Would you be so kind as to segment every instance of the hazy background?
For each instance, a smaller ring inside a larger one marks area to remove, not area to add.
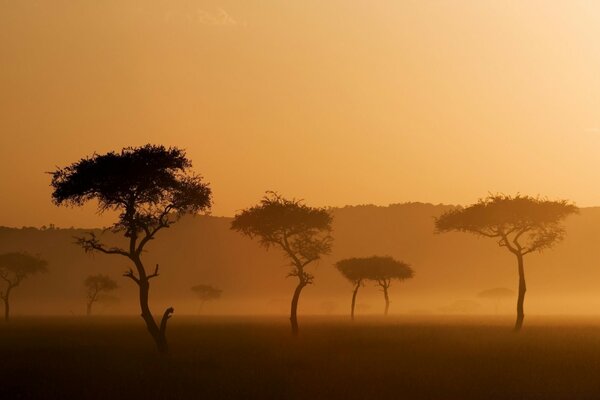
[[[300,302],[300,314],[348,314],[352,287],[332,266],[337,259],[354,256],[389,255],[413,264],[416,275],[411,281],[392,283],[390,313],[407,315],[450,314],[456,315],[495,314],[494,302],[476,297],[480,291],[501,286],[517,291],[517,269],[515,257],[490,239],[479,239],[466,233],[433,234],[433,217],[448,209],[448,206],[414,203],[386,207],[366,206],[333,209],[335,241],[332,254],[308,268],[315,276],[315,284],[304,289]],[[286,277],[289,268],[283,255],[275,250],[267,252],[256,243],[229,229],[231,218],[189,217],[161,233],[148,247],[144,257],[148,269],[160,263],[160,277],[152,281],[150,299],[153,312],[160,313],[168,306],[174,306],[177,314],[198,314],[199,305],[190,289],[194,284],[207,283],[223,289],[223,299],[204,305],[203,314],[288,314],[290,301],[296,281]],[[60,229],[20,229],[0,228],[0,252],[22,250],[38,253],[49,261],[49,273],[28,278],[12,295],[12,311],[16,314],[82,314],[85,310],[83,281],[88,274],[103,272],[114,278],[121,287],[114,294],[120,298],[120,302],[96,306],[97,314],[128,313],[138,315],[137,286],[120,275],[130,267],[124,256],[87,255],[73,243],[73,236],[83,234],[80,230]],[[527,297],[526,310],[528,315],[540,314],[565,315],[599,314],[600,256],[597,249],[600,238],[600,208],[584,208],[580,215],[567,218],[567,239],[551,250],[526,256]],[[359,292],[356,315],[383,314],[384,297],[371,282]],[[515,299],[508,299],[499,306],[499,314],[514,315]],[[103,239],[117,245],[121,239],[109,236]]]
[[[592,1],[324,1],[194,1],[178,0],[39,1],[0,1],[0,224],[10,226],[53,224],[60,226],[101,226],[110,223],[87,208],[80,210],[56,208],[50,204],[47,171],[92,153],[151,142],[186,147],[196,169],[211,182],[215,195],[214,215],[228,216],[256,201],[267,188],[306,199],[313,205],[386,204],[410,201],[455,204],[470,203],[490,191],[547,195],[551,198],[569,198],[584,206],[599,205],[600,187],[597,183],[600,134],[600,4]]]

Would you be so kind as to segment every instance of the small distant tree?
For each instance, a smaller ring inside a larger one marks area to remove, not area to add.
[[[370,258],[351,258],[347,259],[341,260],[335,264],[336,267],[345,278],[353,284],[353,290],[351,304],[351,319],[354,320],[356,300],[358,291],[359,291],[360,287],[364,286],[364,281],[370,278],[370,266],[369,262]]]
[[[84,283],[86,290],[87,301],[86,314],[89,316],[92,312],[92,307],[95,302],[102,301],[105,295],[117,289],[118,285],[113,279],[106,275],[100,274],[88,276],[85,280]]]
[[[384,315],[388,315],[390,301],[388,292],[393,280],[403,281],[404,280],[414,278],[414,272],[410,265],[404,262],[396,260],[394,258],[387,256],[384,257],[378,256],[361,259],[369,272],[368,279],[375,281],[376,283],[381,289],[384,295],[385,303]]]
[[[539,252],[552,247],[564,238],[565,232],[562,222],[568,216],[577,212],[577,207],[565,200],[553,201],[527,196],[511,196],[499,194],[489,196],[466,208],[456,208],[445,213],[435,220],[436,232],[448,232],[452,231],[467,232],[481,236],[497,239],[499,247],[504,247],[516,257],[519,277],[519,285],[517,303],[517,316],[515,324],[515,330],[520,330],[523,324],[524,316],[524,301],[526,290],[524,266],[524,256],[534,252]]]
[[[109,229],[114,233],[121,233],[128,242],[125,247],[112,247],[102,243],[93,232],[84,237],[77,238],[77,243],[87,252],[97,252],[125,257],[130,261],[134,268],[123,274],[138,286],[141,315],[159,351],[165,353],[168,349],[166,335],[167,321],[175,310],[171,307],[166,309],[159,323],[153,317],[148,302],[150,280],[159,275],[158,263],[153,272],[147,270],[141,258],[147,244],[156,238],[157,232],[169,227],[185,214],[193,214],[210,209],[212,200],[211,189],[201,178],[190,171],[191,163],[182,149],[147,144],[141,147],[127,147],[118,152],[111,152],[101,155],[96,154],[53,172],[51,185],[53,189],[52,198],[56,205],[80,206],[92,200],[97,200],[99,213],[109,210],[118,212],[118,221]]]
[[[21,284],[22,281],[32,275],[46,271],[47,262],[35,256],[30,255],[26,253],[12,252],[0,255],[0,277],[5,283],[4,287],[0,292],[0,297],[4,303],[5,309],[5,321],[9,321],[10,315],[10,295],[13,289]]]
[[[506,288],[494,288],[485,290],[478,293],[478,297],[483,299],[494,300],[495,313],[498,314],[498,310],[500,302],[505,299],[511,298],[516,294],[513,290]]]
[[[200,301],[200,309],[202,309],[205,302],[208,301],[218,300],[221,296],[223,291],[222,290],[207,284],[200,284],[195,286],[190,289],[196,294]]]
[[[299,299],[302,289],[306,286],[313,283],[313,276],[306,271],[306,267],[330,252],[333,239],[330,234],[332,229],[332,217],[326,209],[310,207],[297,200],[288,200],[274,192],[267,192],[258,205],[244,210],[235,216],[231,228],[251,238],[257,237],[261,245],[267,249],[274,246],[282,250],[290,262],[292,269],[288,276],[296,277],[298,282],[292,298],[290,316],[291,327],[293,336],[298,334],[297,309]]]

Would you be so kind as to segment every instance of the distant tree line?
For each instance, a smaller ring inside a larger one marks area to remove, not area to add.
[[[147,245],[158,237],[158,233],[173,225],[184,215],[208,212],[212,205],[212,189],[202,178],[191,170],[192,164],[184,150],[149,144],[141,147],[127,147],[118,152],[94,154],[51,173],[52,200],[56,205],[79,206],[95,200],[99,212],[117,211],[117,220],[108,230],[124,237],[126,245],[122,247],[108,245],[92,232],[77,238],[77,244],[86,252],[96,252],[122,257],[132,266],[123,275],[137,285],[141,316],[159,352],[167,352],[168,346],[166,335],[167,323],[175,310],[168,306],[157,320],[149,308],[150,281],[159,276],[159,265],[149,269],[142,259]],[[579,210],[567,200],[555,201],[522,195],[512,196],[499,194],[489,196],[470,206],[454,208],[435,219],[435,232],[466,232],[493,239],[516,257],[518,284],[515,330],[521,329],[524,319],[524,304],[526,289],[524,260],[527,255],[549,249],[565,237],[563,219]],[[286,198],[275,192],[268,192],[258,203],[237,213],[231,224],[231,229],[256,241],[267,250],[276,249],[288,260],[289,276],[297,280],[290,306],[290,322],[292,334],[299,334],[298,307],[302,290],[314,282],[312,266],[331,251],[333,244],[333,218],[328,209],[308,206],[301,200]],[[393,281],[403,281],[414,277],[414,271],[408,263],[386,256],[373,255],[366,257],[354,257],[340,260],[334,265],[353,286],[349,316],[354,319],[358,290],[370,281],[382,291],[385,302],[384,314],[388,314],[390,303],[389,291]],[[5,320],[9,319],[10,293],[27,277],[46,270],[46,262],[41,258],[23,253],[7,253],[0,256],[0,280],[5,284],[0,290],[0,296],[5,306]],[[110,276],[100,274],[89,276],[84,283],[87,299],[86,313],[91,315],[93,305],[118,286]],[[222,290],[206,283],[191,288],[202,304],[220,297]],[[483,298],[498,300],[509,296],[505,290],[495,289],[479,294]]]

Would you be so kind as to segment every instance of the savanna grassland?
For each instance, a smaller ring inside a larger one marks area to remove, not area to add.
[[[294,338],[289,334],[289,323],[285,317],[179,317],[169,327],[170,353],[165,356],[158,355],[150,338],[143,334],[144,324],[138,317],[46,318],[17,318],[0,328],[0,399],[74,399],[81,398],[114,399],[140,398],[153,399],[219,399],[223,398],[268,399],[574,399],[598,398],[600,394],[600,320],[589,318],[553,318],[530,317],[524,331],[517,333],[512,332],[512,318],[458,317],[392,317],[385,319],[363,318],[352,323],[341,317],[302,317],[300,337]]]

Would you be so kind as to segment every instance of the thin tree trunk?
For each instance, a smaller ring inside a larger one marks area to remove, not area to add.
[[[389,307],[390,302],[388,292],[388,288],[387,286],[383,286],[383,289],[385,301],[385,308],[384,315],[386,316],[388,315]]]
[[[9,300],[8,293],[5,298],[3,298],[5,309],[5,313],[4,317],[6,323],[7,322],[9,321],[10,311]]]
[[[297,337],[299,330],[297,319],[297,311],[298,303],[301,292],[303,288],[307,284],[301,279],[295,290],[292,298],[291,307],[290,318],[292,334]]]
[[[522,327],[524,319],[524,302],[526,290],[526,285],[524,269],[523,260],[523,255],[517,254],[518,265],[519,279],[518,298],[517,303],[517,316],[515,326],[515,331],[519,331]]]
[[[360,280],[356,285],[353,292],[351,304],[351,320],[354,320],[355,310],[355,306],[357,294],[361,284]]]
[[[92,312],[92,303],[91,301],[87,303],[86,311],[86,315],[89,316],[91,316]]]

